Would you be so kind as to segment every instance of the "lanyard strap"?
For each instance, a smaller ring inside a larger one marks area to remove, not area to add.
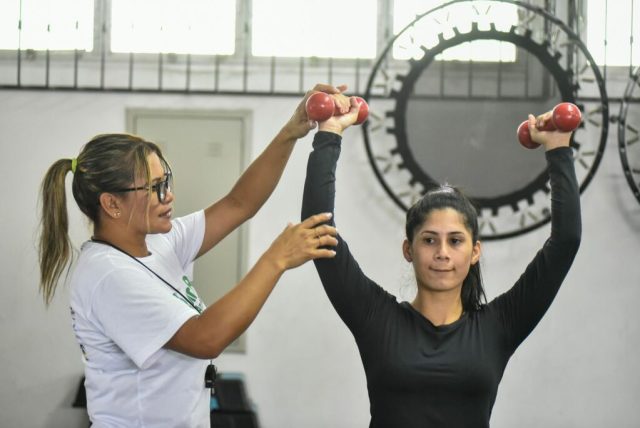
[[[90,241],[110,246],[133,259],[153,274],[159,279],[176,292],[200,314],[203,312],[200,309],[183,295],[180,291],[141,261],[127,252],[113,244],[107,241],[96,239],[92,237]],[[205,372],[205,388],[211,389],[211,395],[213,396],[215,392],[215,383],[217,372],[215,365],[213,365],[213,360],[210,361]]]
[[[185,302],[189,304],[200,314],[202,313],[201,309],[200,309],[188,299],[175,287],[167,281],[141,261],[127,252],[113,244],[107,241],[102,240],[91,237],[92,242],[98,243],[109,246],[115,249],[128,256],[135,261],[141,265],[181,296]]]

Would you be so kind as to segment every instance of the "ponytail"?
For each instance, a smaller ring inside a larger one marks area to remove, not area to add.
[[[46,305],[49,305],[54,295],[58,281],[65,268],[69,263],[72,255],[72,247],[68,232],[68,215],[66,203],[65,178],[68,172],[72,170],[72,159],[62,159],[55,162],[46,173],[41,186],[41,193],[42,209],[40,225],[41,231],[38,248],[40,269],[40,282],[39,287]]]

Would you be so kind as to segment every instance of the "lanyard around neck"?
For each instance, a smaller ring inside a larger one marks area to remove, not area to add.
[[[200,315],[202,311],[190,301],[177,289],[167,281],[141,261],[127,252],[111,243],[103,240],[97,239],[92,237],[90,241],[109,246],[128,256],[140,264],[168,286],[180,295],[184,301],[191,305]],[[215,383],[217,374],[217,370],[211,359],[205,371],[204,382],[205,388],[211,389],[211,395],[213,396],[215,392]]]
[[[141,261],[135,257],[124,250],[109,242],[104,240],[98,239],[92,237],[91,240],[93,242],[98,243],[109,246],[126,255],[141,265],[163,282],[181,296],[183,300],[193,307],[200,315],[202,312],[200,308],[199,308],[188,299],[175,287],[167,281]]]

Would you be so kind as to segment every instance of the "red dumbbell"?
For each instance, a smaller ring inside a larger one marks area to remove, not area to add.
[[[309,119],[320,122],[324,121],[335,115],[341,115],[336,105],[332,96],[323,92],[316,92],[307,99],[305,107]],[[361,124],[367,119],[369,110],[368,105],[364,99],[360,97],[355,97],[360,107],[357,119],[355,123],[357,125]]]
[[[570,132],[576,129],[581,122],[581,113],[578,107],[571,103],[566,102],[556,105],[552,111],[552,115],[551,120],[548,120],[543,127],[538,130],[547,131],[559,130],[563,132]],[[532,141],[528,124],[528,119],[520,124],[517,130],[518,139],[521,145],[529,149],[535,149],[541,145]]]

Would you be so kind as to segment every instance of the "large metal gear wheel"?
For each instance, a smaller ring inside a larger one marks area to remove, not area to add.
[[[423,56],[402,62],[390,58],[394,42],[407,31],[437,12],[439,23],[448,7],[477,6],[478,2],[468,1],[453,1],[419,16],[391,40],[373,67],[364,96],[369,102],[372,119],[362,128],[368,157],[378,181],[398,207],[405,210],[439,180],[431,174],[429,166],[415,157],[415,143],[410,136],[412,126],[417,126],[416,120],[429,119],[409,119],[407,112],[414,96],[416,83],[436,61],[436,57],[448,49],[470,41],[495,40],[512,44],[525,50],[539,61],[555,82],[560,100],[579,104],[585,120],[574,136],[572,143],[581,193],[593,178],[603,154],[608,132],[608,101],[602,77],[590,54],[575,33],[560,20],[539,8],[517,2],[512,2],[518,9],[521,23],[504,30],[491,23],[483,28],[473,21],[464,31],[452,24],[446,34],[438,33],[436,45],[428,47],[418,44]],[[480,211],[481,238],[488,239],[509,238],[538,228],[550,220],[550,202],[547,169],[543,168],[523,185],[495,195],[470,195]],[[595,103],[581,102],[580,96],[584,88],[600,94],[600,101]],[[489,1],[484,3],[507,3],[502,1]],[[598,142],[591,137],[599,133]],[[424,144],[439,144],[427,140]]]
[[[640,122],[638,118],[640,114],[640,110],[637,103],[633,104],[629,102],[633,97],[634,92],[640,84],[640,67],[637,67],[630,77],[624,95],[619,114],[618,131],[619,153],[624,173],[631,190],[638,202],[640,203],[640,143]],[[629,115],[630,110],[635,114]]]

